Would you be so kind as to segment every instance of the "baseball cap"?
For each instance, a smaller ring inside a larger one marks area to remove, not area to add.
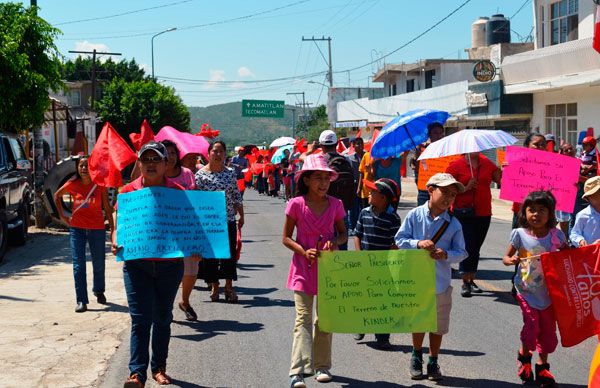
[[[399,187],[397,183],[393,180],[388,178],[381,178],[374,182],[368,180],[364,180],[363,182],[365,186],[372,190],[374,190],[385,196],[391,204],[395,207],[398,203],[401,192]]]
[[[596,144],[596,139],[592,136],[587,136],[582,140],[582,144],[589,144],[593,146],[597,145]]]
[[[330,130],[325,130],[320,134],[319,139],[319,144],[322,145],[328,146],[332,145],[336,145],[338,140],[336,135],[334,131]]]
[[[544,136],[547,142],[550,141],[556,142],[555,141],[555,136],[552,134],[547,134]]]
[[[600,190],[600,176],[597,176],[590,178],[585,182],[584,187],[584,193],[582,197],[582,198],[586,198],[594,194],[599,190]]]
[[[432,186],[445,187],[453,185],[456,185],[459,193],[464,193],[465,189],[464,185],[455,179],[451,174],[445,173],[437,173],[430,178],[425,186]]]
[[[142,146],[137,155],[139,159],[145,151],[152,151],[159,155],[161,158],[166,159],[167,152],[166,148],[162,143],[153,141],[148,142]]]

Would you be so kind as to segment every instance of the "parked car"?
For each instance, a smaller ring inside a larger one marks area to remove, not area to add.
[[[8,244],[15,245],[22,245],[26,242],[28,235],[29,220],[32,209],[33,191],[33,177],[31,164],[27,158],[22,145],[17,138],[0,132],[0,260],[2,260],[6,252]]]

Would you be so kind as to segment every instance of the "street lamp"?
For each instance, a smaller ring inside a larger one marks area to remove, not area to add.
[[[173,27],[166,30],[160,32],[152,36],[151,41],[151,59],[152,75],[153,80],[154,78],[154,38],[160,35],[165,33],[170,32],[177,30],[177,28],[175,27]]]
[[[308,83],[321,85],[325,87],[329,88],[330,86],[323,83],[317,82],[318,81],[309,80]]]

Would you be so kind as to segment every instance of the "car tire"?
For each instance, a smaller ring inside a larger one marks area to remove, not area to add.
[[[7,237],[8,227],[7,222],[3,217],[0,221],[0,260],[1,262],[4,258],[5,254],[7,250]]]
[[[44,183],[42,200],[47,211],[55,222],[65,225],[59,217],[53,195],[61,186],[76,174],[77,168],[77,164],[79,160],[80,156],[70,156],[61,160],[48,172],[48,176],[45,178]],[[63,206],[63,211],[66,217],[71,217],[71,209],[68,209]]]
[[[20,207],[18,212],[19,218],[22,221],[21,224],[9,232],[8,238],[8,242],[12,245],[20,246],[25,244],[28,238],[29,216],[28,207],[26,203],[22,203]]]

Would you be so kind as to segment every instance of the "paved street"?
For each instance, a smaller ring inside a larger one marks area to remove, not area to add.
[[[180,310],[176,310],[167,372],[175,379],[175,387],[288,387],[288,372],[294,314],[292,293],[284,288],[291,254],[280,242],[284,210],[284,201],[260,196],[250,190],[245,196],[246,218],[243,253],[240,263],[238,290],[241,299],[237,305],[209,302],[208,292],[200,288],[192,294],[192,302],[200,317],[198,322],[186,322]],[[445,338],[440,363],[446,378],[436,385],[454,387],[521,387],[515,373],[515,361],[522,315],[509,294],[511,269],[503,266],[498,259],[506,248],[510,227],[509,222],[495,219],[483,250],[479,284],[490,292],[468,299],[461,298],[458,292],[461,283],[454,279],[454,301],[450,334]],[[407,334],[395,334],[390,338],[394,346],[392,351],[378,351],[373,348],[374,337],[369,335],[358,344],[348,335],[335,334],[334,339],[332,372],[336,377],[327,387],[436,386],[428,381],[414,383],[407,376],[411,337]],[[562,387],[584,387],[587,381],[588,367],[596,340],[589,340],[583,344],[571,349],[560,348],[550,358],[552,369]],[[128,332],[123,335],[124,342],[112,360],[101,386],[107,388],[120,386],[128,373]],[[400,204],[402,217],[414,204],[414,198],[409,197]],[[320,384],[308,377],[307,384],[315,388]]]

